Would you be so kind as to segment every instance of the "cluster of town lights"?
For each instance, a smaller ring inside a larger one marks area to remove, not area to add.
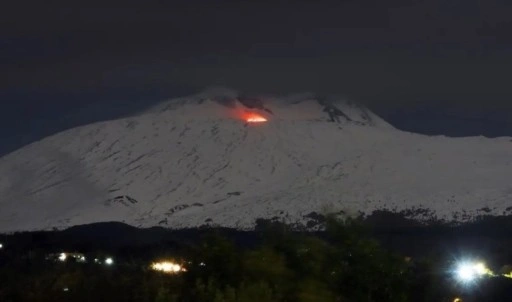
[[[485,277],[497,277],[512,278],[512,273],[495,274],[492,270],[488,268],[484,262],[465,260],[456,263],[455,267],[452,271],[454,278],[460,283],[466,286],[474,284],[479,280]],[[173,261],[166,260],[151,263],[150,268],[155,271],[167,274],[176,274],[188,271],[184,266]],[[67,253],[63,252],[56,254],[52,254],[46,259],[54,259],[64,263],[72,258],[72,261],[85,263],[86,259],[84,255],[80,253]],[[97,258],[94,259],[94,263],[100,264],[102,263],[108,266],[114,265],[114,259],[111,257],[107,257],[102,261]],[[452,300],[454,302],[462,302],[462,298],[457,297]],[[4,244],[0,243],[0,249],[4,248]],[[205,263],[201,262],[199,266],[205,266]],[[69,291],[69,288],[65,287],[63,291]]]
[[[169,261],[163,261],[159,262],[155,262],[151,264],[151,269],[165,273],[172,274],[183,272],[186,272],[186,269],[182,266],[176,263]]]
[[[71,258],[78,262],[86,262],[86,259],[84,255],[79,253],[60,253],[58,257],[58,260],[62,261],[60,262],[64,262],[68,259]]]
[[[71,258],[75,260],[76,262],[80,262],[85,263],[86,259],[84,255],[79,253],[64,253],[65,252],[58,254],[58,255],[57,259],[62,262],[66,262],[67,260]],[[104,264],[109,265],[113,265],[114,261],[112,257],[108,257],[104,259]],[[95,260],[94,258],[94,263],[102,264],[100,260],[96,258]]]
[[[188,271],[184,267],[176,262],[166,260],[167,261],[163,261],[155,262],[151,263],[150,267],[152,270],[161,272],[169,274],[174,274]],[[61,262],[65,262],[71,259],[77,262],[85,263],[86,259],[84,255],[79,253],[63,253],[58,254],[54,254],[57,260]],[[114,265],[114,260],[112,257],[108,257],[103,260],[105,261],[101,261],[97,258],[94,259],[94,263],[100,264],[102,263],[108,266]],[[49,259],[52,259],[51,255]]]
[[[455,279],[465,285],[473,284],[476,281],[484,277],[497,277],[499,276],[507,278],[512,278],[512,272],[497,275],[482,262],[478,261],[461,261],[456,264],[456,268],[452,271]],[[184,267],[174,261],[164,261],[154,262],[149,265],[152,270],[170,274],[174,274],[188,271]],[[62,262],[66,262],[70,258],[75,260],[77,262],[86,262],[86,259],[84,255],[79,253],[62,253],[58,254],[54,254],[57,259]],[[114,261],[112,257],[106,257],[103,262],[96,258],[93,262],[99,264],[103,263],[109,266],[114,264]],[[0,242],[0,250],[3,246]],[[204,266],[204,263],[200,263],[200,266]]]

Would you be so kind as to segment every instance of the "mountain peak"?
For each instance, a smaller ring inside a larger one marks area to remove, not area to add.
[[[210,223],[241,228],[251,227],[257,218],[278,218],[290,222],[303,222],[314,212],[371,213],[376,210],[409,211],[413,209],[425,209],[443,219],[462,221],[476,216],[485,208],[485,214],[500,215],[512,210],[508,205],[512,193],[509,182],[512,176],[509,140],[477,138],[452,139],[444,137],[430,137],[398,131],[362,106],[342,100],[307,96],[273,97],[210,94],[193,96],[169,101],[136,116],[92,124],[68,130],[29,145],[0,159],[0,231],[38,230],[109,221],[123,222],[136,226],[192,227]],[[262,117],[268,122],[250,125],[245,118],[248,113]]]
[[[244,120],[245,116],[252,113],[263,114],[269,121],[276,120],[311,120],[332,122],[342,124],[350,124],[391,128],[389,124],[365,107],[355,102],[337,99],[330,97],[320,97],[310,94],[279,97],[269,96],[257,96],[237,93],[231,90],[222,91],[206,92],[191,96],[164,102],[150,109],[147,113],[163,113],[167,111],[172,111],[183,118],[234,119]]]

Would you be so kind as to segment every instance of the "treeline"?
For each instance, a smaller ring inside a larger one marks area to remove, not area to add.
[[[209,302],[314,301],[376,301],[380,302],[421,301],[452,301],[455,292],[444,274],[435,268],[435,261],[419,260],[395,254],[383,248],[357,220],[340,220],[329,216],[325,221],[325,231],[321,237],[311,233],[294,232],[287,224],[269,221],[259,221],[257,231],[259,238],[257,246],[241,247],[214,230],[208,232],[198,244],[159,255],[160,259],[171,258],[183,264],[188,271],[177,274],[168,274],[152,271],[147,260],[126,255],[113,255],[122,260],[109,267],[92,263],[58,263],[45,260],[42,254],[33,251],[26,255],[2,255],[0,267],[0,301],[144,301],[153,302],[188,301]]]

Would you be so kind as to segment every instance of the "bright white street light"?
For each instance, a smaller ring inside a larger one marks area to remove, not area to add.
[[[110,265],[112,265],[114,263],[113,259],[109,257],[110,258],[106,258],[105,260],[105,264]]]
[[[470,263],[463,263],[459,264],[456,270],[456,275],[459,280],[465,283],[471,282],[476,279],[478,275],[474,269],[473,265]]]
[[[484,263],[480,262],[473,262],[467,261],[469,262],[462,262],[457,265],[455,272],[456,277],[460,282],[465,283],[470,283],[486,275],[491,276],[495,276],[492,272]]]

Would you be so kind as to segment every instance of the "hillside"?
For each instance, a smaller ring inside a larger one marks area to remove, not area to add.
[[[0,159],[0,232],[57,228],[96,222],[117,221],[136,226],[191,227],[209,224],[242,228],[251,227],[255,219],[280,217],[289,222],[307,222],[311,213],[344,211],[350,214],[361,212],[369,214],[377,209],[406,210],[418,219],[429,219],[432,215],[445,220],[464,221],[481,214],[501,215],[511,212],[512,188],[512,143],[510,138],[487,139],[482,137],[462,138],[430,137],[398,131],[365,108],[352,103],[304,98],[278,99],[237,98],[231,95],[211,96],[198,95],[163,103],[136,116],[92,124],[63,132],[27,146]],[[247,123],[246,119],[254,114],[268,122]]]

